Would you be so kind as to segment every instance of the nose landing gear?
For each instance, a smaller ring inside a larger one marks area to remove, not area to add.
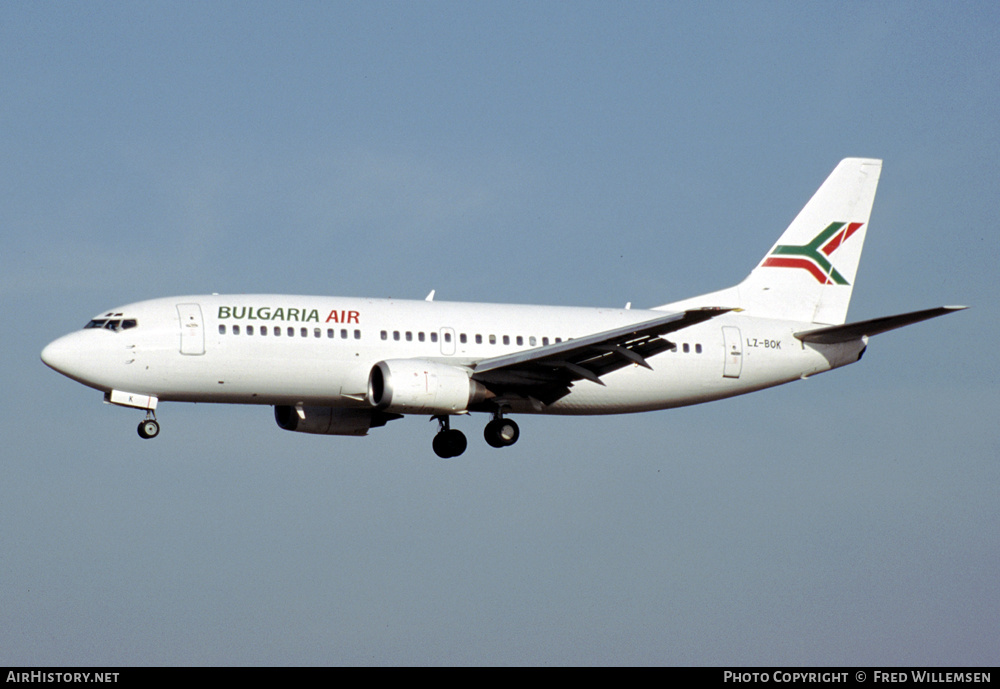
[[[151,411],[147,413],[147,418],[140,423],[137,429],[138,435],[144,439],[150,439],[155,437],[159,434],[160,428],[159,424],[155,419],[155,414]]]

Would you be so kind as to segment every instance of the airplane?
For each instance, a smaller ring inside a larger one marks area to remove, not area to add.
[[[141,301],[102,312],[77,331],[53,341],[40,353],[44,363],[61,374],[102,392],[107,403],[146,411],[137,433],[147,440],[161,431],[154,411],[164,401],[272,405],[277,425],[284,430],[316,434],[359,436],[405,415],[425,415],[439,423],[431,447],[440,458],[458,457],[467,447],[466,435],[451,426],[452,417],[484,412],[491,416],[483,431],[486,442],[497,449],[514,445],[521,433],[511,414],[599,415],[661,410],[736,396],[797,380],[859,361],[871,336],[966,308],[946,306],[851,323],[845,321],[883,162],[877,159],[849,158],[842,160],[744,281],[726,289],[648,309],[435,302],[433,291],[423,300],[276,295],[196,295]]]

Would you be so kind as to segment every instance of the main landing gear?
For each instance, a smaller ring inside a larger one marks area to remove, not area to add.
[[[432,445],[434,452],[440,457],[445,459],[459,456],[464,452],[467,446],[467,440],[465,435],[459,430],[450,428],[450,417],[447,415],[443,415],[435,417],[439,422],[440,426],[439,432],[435,435]]]
[[[137,429],[138,435],[144,439],[150,439],[155,437],[159,434],[160,428],[159,424],[155,419],[155,414],[151,411],[149,411],[146,418],[139,425]]]
[[[500,448],[507,447],[514,444],[519,439],[519,427],[513,420],[504,418],[498,414],[486,426],[484,430],[484,436],[487,443],[494,448]]]
[[[439,431],[434,438],[432,446],[436,454],[442,458],[452,458],[460,455],[467,449],[467,438],[460,430],[450,428],[450,417],[446,415],[432,417],[439,421],[440,427]],[[519,438],[519,427],[513,420],[504,418],[501,413],[496,413],[493,419],[485,427],[484,436],[487,443],[494,448],[503,448],[514,444]]]

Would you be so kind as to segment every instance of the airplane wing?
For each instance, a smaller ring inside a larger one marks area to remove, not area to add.
[[[925,320],[968,308],[964,306],[945,306],[930,309],[846,324],[826,327],[808,331],[794,332],[795,337],[806,343],[825,344],[834,344],[857,340],[865,336],[871,336]]]
[[[647,358],[671,348],[673,344],[660,336],[703,322],[729,311],[725,308],[700,308],[681,312],[670,313],[657,318],[537,348],[482,360],[474,365],[472,378],[481,382],[500,397],[510,395],[537,400],[545,404],[551,404],[567,394],[575,381],[584,379],[602,385],[601,376],[633,364],[652,369]]]

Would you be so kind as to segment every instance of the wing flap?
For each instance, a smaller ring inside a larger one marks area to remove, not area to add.
[[[473,366],[473,379],[480,381],[501,397],[510,395],[536,399],[548,405],[567,394],[574,381],[587,380],[603,386],[602,376],[630,365],[638,365],[652,369],[647,359],[674,346],[660,336],[706,321],[729,311],[723,308],[701,308],[669,314],[645,321],[545,346],[483,360]]]

